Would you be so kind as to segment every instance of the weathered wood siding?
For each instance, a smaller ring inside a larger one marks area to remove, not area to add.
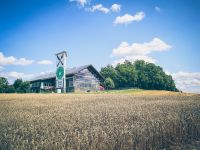
[[[87,91],[97,91],[99,90],[100,82],[88,69],[85,69],[83,70],[78,73],[74,75],[74,83],[73,81],[75,92],[82,91],[86,92]]]

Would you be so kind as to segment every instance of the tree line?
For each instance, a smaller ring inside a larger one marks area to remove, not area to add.
[[[0,93],[26,93],[30,92],[30,83],[28,81],[24,81],[21,79],[16,79],[13,84],[10,85],[8,81],[5,77],[0,77]]]
[[[111,65],[101,68],[100,73],[105,79],[104,83],[104,87],[107,89],[112,89],[131,88],[138,88],[150,90],[162,90],[175,91],[179,91],[176,87],[175,83],[171,75],[167,75],[163,70],[162,67],[155,65],[156,64],[146,62],[142,60],[138,60],[133,63],[129,61],[126,61],[122,64],[118,64],[115,68]]]
[[[175,83],[171,75],[167,75],[163,70],[162,67],[155,65],[156,64],[146,62],[142,60],[138,60],[133,63],[129,61],[125,61],[123,64],[118,64],[115,68],[111,65],[107,65],[106,67],[101,68],[100,73],[104,78],[103,86],[107,89],[113,89],[132,88],[137,88],[151,90],[162,90],[175,91],[179,91],[176,87]],[[15,80],[13,84],[9,84],[7,79],[3,77],[0,77],[0,93],[26,93],[30,92],[30,82],[19,79]]]

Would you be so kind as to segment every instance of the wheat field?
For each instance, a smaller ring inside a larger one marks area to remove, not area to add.
[[[117,149],[183,149],[182,145],[187,145],[195,141],[200,141],[200,95],[183,94],[179,93],[175,94],[163,94],[156,93],[152,94],[143,92],[142,94],[16,94],[0,95],[0,149],[88,149],[110,149],[108,150]],[[184,147],[187,149],[200,147]]]

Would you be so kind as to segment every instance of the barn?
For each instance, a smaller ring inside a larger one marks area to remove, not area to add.
[[[104,79],[103,78],[97,70],[91,65],[85,65],[85,66],[70,68],[72,69],[67,69],[65,70],[66,84],[66,92],[80,92],[99,91],[100,89],[101,83],[102,83]],[[55,73],[50,73],[46,74],[36,77],[31,80],[30,81],[31,87],[31,91],[34,92],[55,92],[56,90],[56,73],[54,72]]]

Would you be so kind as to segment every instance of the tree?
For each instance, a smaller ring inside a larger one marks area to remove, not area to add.
[[[104,84],[105,88],[108,89],[114,89],[115,87],[115,85],[112,79],[108,77],[108,78],[105,79]]]
[[[162,68],[162,67],[156,65],[152,63],[148,63],[140,60],[134,63],[138,76],[138,87],[144,89],[151,89],[162,90],[177,91],[177,89],[173,80],[171,76],[165,74],[165,73]]]
[[[143,89],[150,89],[161,90],[178,91],[175,84],[173,79],[172,76],[168,75],[163,71],[162,67],[155,65],[156,64],[146,62],[142,60],[138,60],[133,63],[129,61],[125,61],[123,64],[119,64],[115,67],[109,65],[104,68],[102,68],[100,72],[101,74],[105,79],[110,78],[114,81],[115,88],[126,88],[135,87]]]
[[[13,85],[8,85],[8,86],[5,91],[5,93],[15,93],[15,89]]]
[[[6,78],[2,77],[0,77],[0,93],[5,93],[6,92],[6,88],[7,88],[9,83],[8,82]]]
[[[30,85],[31,84],[27,81],[23,81],[22,79],[16,79],[13,85],[14,87],[16,92],[21,93],[27,93],[29,89]]]
[[[20,91],[24,93],[27,93],[29,90],[30,86],[30,82],[26,81],[22,82],[22,84],[20,86]]]
[[[107,67],[101,68],[100,74],[105,78],[103,79],[110,78],[113,80],[113,81],[115,85],[115,87],[118,87],[118,77],[117,72],[113,66],[109,65],[105,66]]]
[[[22,79],[17,79],[15,80],[13,85],[16,90],[20,89],[20,87],[23,81]]]
[[[137,83],[137,73],[136,73],[134,65],[129,61],[126,61],[122,64],[118,64],[115,69],[116,69],[118,77],[118,84],[119,86],[124,88],[125,87],[135,87]]]

